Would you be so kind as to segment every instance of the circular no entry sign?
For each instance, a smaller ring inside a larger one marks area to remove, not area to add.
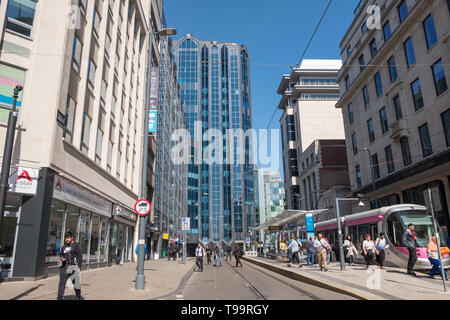
[[[140,216],[145,216],[149,213],[151,209],[151,205],[149,201],[145,199],[141,199],[136,202],[135,205],[134,210],[135,208],[135,213]]]

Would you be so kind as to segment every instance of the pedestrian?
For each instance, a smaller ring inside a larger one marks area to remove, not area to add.
[[[227,262],[229,257],[230,261],[232,261],[232,249],[230,245],[227,245],[227,253],[226,260]]]
[[[240,260],[244,253],[242,249],[239,244],[236,244],[235,250],[233,252],[234,257],[235,256],[236,262],[236,266],[237,268],[239,264],[240,265],[242,269],[243,266]]]
[[[432,267],[430,271],[429,276],[430,278],[434,278],[434,275],[437,273],[441,275],[442,277],[442,272],[441,265],[440,263],[438,250],[439,250],[437,243],[437,239],[435,235],[433,235],[430,240],[426,248],[427,248],[427,255]],[[448,280],[447,275],[447,273],[444,268],[445,278],[447,280]]]
[[[295,238],[294,235],[291,235],[290,240],[291,240],[287,249],[292,251],[291,252],[290,257],[288,265],[290,267],[292,262],[295,260],[298,261],[299,265],[299,268],[303,266],[302,265],[299,256],[299,247],[298,243]]]
[[[309,239],[307,243],[307,265],[313,265],[314,263],[314,255],[315,253],[314,242],[312,239],[312,237],[309,237]]]
[[[211,259],[212,251],[209,247],[208,245],[206,248],[206,251],[207,263],[209,266],[212,262]]]
[[[169,242],[166,249],[168,260],[169,262],[172,254],[172,242]]]
[[[377,252],[376,258],[377,264],[380,268],[380,269],[384,269],[385,253],[386,244],[385,233],[381,232],[375,242],[375,245]]]
[[[220,266],[222,266],[222,262],[221,258],[222,250],[218,243],[216,243],[216,246],[214,250],[215,256],[215,261],[213,266],[216,266],[217,264],[217,260],[219,260],[220,264]]]
[[[329,241],[327,237],[324,237],[325,240],[328,244],[326,255],[326,260],[328,265],[330,264],[331,252],[331,247]]]
[[[418,256],[416,251],[418,246],[414,232],[415,227],[414,224],[410,223],[404,233],[402,238],[403,244],[408,250],[409,256],[407,267],[407,274],[409,274],[413,276],[417,276],[415,272],[414,271],[414,266],[417,261]]]
[[[281,262],[284,263],[287,259],[287,245],[284,239],[282,239],[280,243],[281,258]]]
[[[358,257],[358,251],[355,246],[351,240],[347,240],[349,241],[348,247],[348,251],[346,255],[347,258],[350,265],[354,265],[354,256]]]
[[[363,242],[363,252],[365,257],[366,263],[366,269],[370,268],[368,267],[370,266],[374,271],[374,266],[375,254],[378,253],[376,248],[375,245],[371,239],[371,235],[369,234],[370,233],[366,234],[365,239]]]
[[[331,247],[330,252],[330,261],[334,263],[337,261],[336,256],[337,256],[336,253],[336,249],[332,243],[330,246]]]
[[[80,270],[82,265],[82,252],[81,247],[79,243],[75,242],[73,236],[71,232],[66,232],[64,240],[64,244],[60,252],[60,260],[62,263],[60,269],[60,276],[58,289],[57,300],[61,300],[63,299],[66,283],[69,279],[74,285],[75,292],[77,300],[85,300],[81,295]]]
[[[260,257],[261,257],[261,242],[258,242],[257,247],[257,256]]]
[[[195,251],[196,260],[196,264],[200,273],[201,272],[203,271],[203,260],[205,255],[205,251],[201,244],[199,242],[198,245]]]
[[[350,235],[347,235],[346,239],[344,241],[344,254],[346,262],[348,262],[348,260],[347,255],[350,249],[351,237]]]
[[[318,238],[315,240],[314,245],[315,249],[318,256],[318,260],[320,269],[321,272],[324,268],[326,273],[327,270],[328,272],[328,266],[326,258],[327,252],[327,248],[328,250],[329,246],[328,242],[324,239],[323,234],[319,231]]]
[[[174,261],[176,261],[177,257],[178,250],[178,246],[177,243],[174,243],[172,247],[172,251],[171,254]]]

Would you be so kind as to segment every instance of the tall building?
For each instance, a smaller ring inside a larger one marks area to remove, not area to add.
[[[339,73],[341,98],[335,106],[341,109],[344,120],[351,188],[352,192],[365,194],[372,207],[406,203],[429,205],[427,189],[431,187],[437,220],[446,233],[450,226],[448,204],[450,200],[450,100],[447,77],[450,73],[449,35],[450,25],[450,5],[448,1],[432,0],[428,1],[410,0],[361,1],[355,12],[354,20],[340,43],[343,66]],[[368,24],[367,7],[377,4],[381,18],[380,28],[373,28]],[[353,211],[358,213],[361,209],[355,206]],[[372,183],[375,179],[375,191]]]
[[[280,173],[276,172],[268,172],[260,169],[254,170],[255,192],[255,202],[256,222],[256,226],[258,226],[284,212],[284,195],[285,195],[283,182],[280,177]],[[265,234],[265,231],[257,231],[257,241],[270,242],[266,240],[266,236],[269,236],[269,233]]]
[[[254,210],[252,150],[251,136],[246,136],[241,144],[238,137],[227,139],[227,129],[248,131],[251,127],[251,111],[249,57],[246,47],[235,43],[199,40],[188,34],[175,43],[175,52],[182,97],[187,126],[193,142],[191,153],[191,162],[188,169],[188,214],[191,219],[191,231],[188,241],[193,244],[204,239],[215,242],[244,242],[248,234],[248,227],[254,227]],[[217,141],[223,151],[218,150],[218,156],[224,160],[222,164],[205,161],[204,155],[209,149],[210,141]],[[211,136],[214,131],[223,134],[223,138]],[[244,157],[244,161],[238,161],[240,156]]]
[[[166,249],[169,240],[175,240],[181,237],[181,218],[185,216],[187,212],[187,164],[176,164],[171,157],[171,152],[174,142],[171,142],[172,134],[175,130],[187,128],[180,95],[180,88],[177,78],[177,69],[172,51],[173,51],[172,42],[168,37],[162,37],[160,41],[159,92],[159,106],[156,114],[157,122],[157,126],[153,131],[157,138],[156,151],[156,166],[155,197],[153,209],[153,226],[157,231],[152,236],[152,242],[151,244],[152,252],[156,251],[161,252],[161,257],[165,257],[167,253]],[[168,236],[167,239],[163,239],[162,234],[167,232]],[[165,25],[164,19],[162,24]]]
[[[282,150],[287,208],[297,210],[301,209],[301,202],[305,200],[300,196],[310,191],[304,190],[299,177],[302,171],[299,167],[302,154],[316,139],[344,139],[344,132],[342,114],[335,111],[335,104],[339,97],[339,86],[337,80],[337,74],[342,64],[340,60],[310,60],[304,59],[299,68],[292,69],[291,74],[283,76],[277,91],[282,97],[278,107],[283,113],[280,119],[280,126],[282,134]],[[312,190],[318,190],[315,185]]]
[[[71,231],[83,250],[83,268],[95,268],[133,260],[137,232],[134,205],[140,194],[143,147],[145,98],[150,28],[160,26],[160,2],[135,0],[126,1],[11,0],[0,3],[1,56],[0,64],[0,151],[4,149],[7,117],[12,104],[13,89],[18,83],[25,87],[19,98],[19,116],[15,136],[10,183],[13,187],[8,193],[5,215],[2,220],[0,257],[2,265],[2,277],[31,280],[58,273],[59,252],[65,231]],[[154,138],[150,140],[148,168],[147,198],[152,201],[153,193]],[[154,52],[158,52],[158,44],[153,40]],[[155,25],[149,26],[150,13]]]

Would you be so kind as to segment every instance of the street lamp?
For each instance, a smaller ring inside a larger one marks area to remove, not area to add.
[[[338,231],[338,238],[339,252],[339,256],[341,268],[341,270],[345,270],[345,260],[343,248],[343,238],[341,224],[340,216],[339,201],[359,201],[359,206],[363,208],[364,204],[360,199],[361,198],[336,198],[336,212]]]
[[[372,180],[372,184],[375,200],[375,204],[376,208],[379,208],[377,195],[376,191],[375,176],[374,166],[373,166],[371,153],[369,148],[361,148],[360,151],[367,152],[368,152],[369,156],[369,163],[371,168]]]
[[[165,28],[157,32],[150,31],[149,34],[149,47],[150,45],[147,68],[147,83],[145,104],[144,125],[144,135],[143,158],[142,172],[141,195],[141,199],[146,198],[147,176],[148,142],[149,133],[148,133],[150,100],[151,92],[151,73],[153,49],[153,35],[156,34],[160,36],[176,35],[176,29],[170,28]],[[138,250],[138,265],[135,289],[138,290],[145,290],[144,260],[145,249],[144,245],[145,241],[145,226],[146,224],[145,217],[141,216],[139,217]],[[150,17],[149,22],[150,29],[152,27],[152,22]]]

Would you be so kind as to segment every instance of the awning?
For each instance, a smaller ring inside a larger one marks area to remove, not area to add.
[[[303,210],[286,210],[282,213],[275,217],[274,217],[255,228],[255,230],[260,231],[268,229],[269,226],[279,226],[283,225],[288,224],[301,218],[306,216],[306,214],[310,214],[315,215],[322,212],[330,210],[328,209],[321,209],[319,210],[309,210],[311,211]]]

